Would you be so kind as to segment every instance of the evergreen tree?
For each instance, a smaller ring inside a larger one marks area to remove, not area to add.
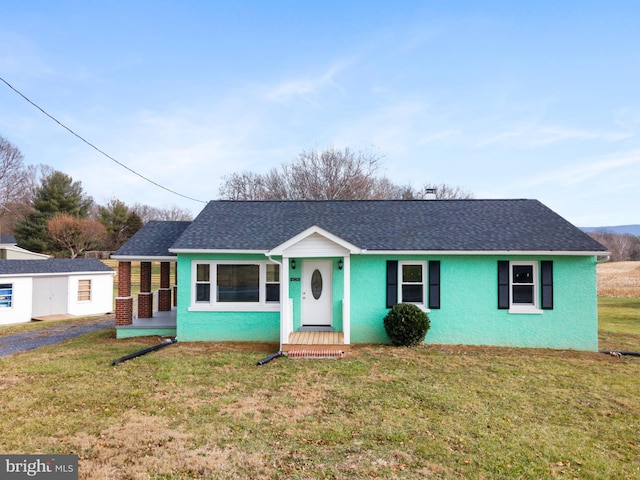
[[[93,203],[93,199],[85,194],[79,181],[74,182],[70,176],[58,171],[55,171],[42,179],[40,186],[37,190],[31,205],[32,210],[23,221],[16,224],[15,231],[15,236],[19,246],[40,253],[55,253],[57,249],[57,244],[50,236],[47,230],[47,222],[57,215],[65,213],[78,218],[87,218],[88,214]]]
[[[107,229],[107,237],[106,248],[116,250],[123,244],[136,232],[141,228],[143,224],[140,216],[131,209],[123,202],[117,199],[113,199],[105,206],[100,206],[98,213],[98,220]]]

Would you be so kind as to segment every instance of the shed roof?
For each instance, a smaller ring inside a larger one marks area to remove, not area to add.
[[[512,251],[605,252],[606,248],[537,200],[517,199],[513,200],[368,200],[346,201],[211,201],[175,240],[171,247],[173,251],[242,250],[269,251],[310,227],[317,226],[364,250],[373,251]],[[122,248],[128,250],[145,242],[137,241]]]
[[[41,260],[0,260],[0,275],[17,275],[40,274],[53,274],[76,273],[98,273],[109,272],[113,273],[113,270],[102,262],[96,259],[43,259]]]

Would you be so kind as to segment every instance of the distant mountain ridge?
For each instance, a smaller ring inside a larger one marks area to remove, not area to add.
[[[612,232],[618,234],[628,234],[636,236],[640,236],[640,224],[633,225],[606,226],[598,227],[581,227],[582,230],[588,233],[599,231],[603,231]]]

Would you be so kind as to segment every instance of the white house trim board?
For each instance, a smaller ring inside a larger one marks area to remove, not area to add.
[[[541,256],[605,256],[610,255],[610,252],[587,251],[529,251],[507,250],[486,250],[476,251],[454,250],[368,250],[364,249],[358,253],[373,255],[428,255],[432,256],[437,255],[450,255],[463,256],[472,255],[476,256],[501,255]]]
[[[109,259],[120,261],[128,261],[135,262],[139,261],[160,262],[177,262],[177,256],[125,256],[121,255],[117,256],[113,255]]]
[[[296,256],[291,252],[295,252],[297,246],[304,251],[311,250],[315,247],[319,250],[309,254],[316,257],[325,256],[342,256],[346,253],[359,253],[361,249],[339,237],[317,226],[312,226],[269,251],[269,255],[281,256],[279,255]],[[335,245],[330,248],[330,244]],[[301,257],[307,255],[297,255]]]
[[[261,250],[241,249],[188,249],[182,248],[176,249],[170,248],[168,252],[179,254],[228,254],[258,254],[271,255],[268,250],[260,249]],[[142,257],[133,257],[113,256],[111,258],[117,259],[134,260]],[[149,257],[150,260],[160,258],[162,257]],[[176,256],[170,257],[174,262],[176,260]]]

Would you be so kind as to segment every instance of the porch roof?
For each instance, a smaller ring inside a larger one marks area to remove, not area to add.
[[[174,243],[190,224],[192,222],[186,221],[149,221],[140,229],[122,246],[110,257],[117,260],[130,260],[134,259],[143,260],[155,258],[158,259],[175,259],[176,255],[169,251],[170,246]]]

